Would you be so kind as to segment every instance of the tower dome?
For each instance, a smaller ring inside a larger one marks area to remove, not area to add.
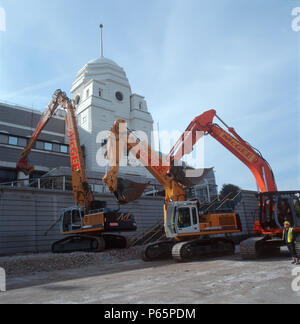
[[[119,67],[120,68],[115,62],[111,60],[104,57],[100,57],[100,58],[92,60],[87,64],[107,64]]]
[[[100,58],[92,60],[85,65],[77,74],[76,81],[73,83],[72,92],[82,83],[86,83],[93,79],[93,80],[107,82],[111,81],[119,83],[123,86],[127,88],[131,89],[129,82],[124,69],[117,64],[113,61],[104,57],[100,57]]]

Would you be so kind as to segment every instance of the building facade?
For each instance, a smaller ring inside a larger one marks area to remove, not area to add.
[[[41,112],[10,104],[0,103],[0,183],[7,183],[18,180],[18,174],[16,168],[16,164],[22,151],[27,145],[29,140],[34,132],[41,117]],[[65,167],[69,166],[69,149],[65,133],[65,125],[63,112],[59,110],[49,123],[41,134],[37,142],[30,155],[30,163],[35,167],[35,171],[30,178],[39,177],[58,167]]]
[[[101,146],[107,136],[106,132],[110,130],[114,122],[120,119],[126,121],[128,128],[144,132],[150,141],[152,137],[153,127],[153,120],[151,115],[148,110],[147,103],[144,97],[133,93],[124,69],[111,60],[102,57],[86,64],[79,72],[71,90],[72,97],[78,104],[77,109],[77,113],[81,142],[85,147],[87,169],[92,171],[105,172],[105,167],[104,150]],[[143,167],[126,168],[121,168],[120,173],[145,176],[150,176]]]
[[[216,179],[215,175],[214,168],[204,169],[204,173],[199,184],[187,190],[188,199],[189,198],[197,199],[201,204],[213,202],[214,200],[218,198],[218,187],[216,183]]]

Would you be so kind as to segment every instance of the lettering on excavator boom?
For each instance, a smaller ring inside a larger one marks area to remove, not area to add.
[[[255,154],[248,150],[241,144],[231,136],[221,129],[217,129],[216,132],[221,138],[233,148],[239,152],[248,162],[253,163],[255,162],[256,156]]]
[[[74,130],[71,130],[68,135],[69,136],[70,148],[71,161],[72,171],[80,171],[80,162],[78,152],[78,150],[76,146],[76,141],[75,134]]]

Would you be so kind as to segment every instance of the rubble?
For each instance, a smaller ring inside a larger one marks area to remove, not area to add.
[[[58,270],[64,270],[80,268],[87,266],[119,263],[124,261],[140,259],[142,247],[133,247],[133,248],[121,250],[112,250],[101,253],[84,253],[80,252],[68,254],[55,254],[49,253],[13,256],[9,257],[0,257],[0,268],[5,269],[7,275],[11,277],[42,272],[50,272]]]

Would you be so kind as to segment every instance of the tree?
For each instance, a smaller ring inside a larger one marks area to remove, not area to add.
[[[220,197],[221,199],[225,198],[228,194],[232,194],[227,198],[234,198],[241,190],[238,186],[231,184],[224,184],[220,193]]]

